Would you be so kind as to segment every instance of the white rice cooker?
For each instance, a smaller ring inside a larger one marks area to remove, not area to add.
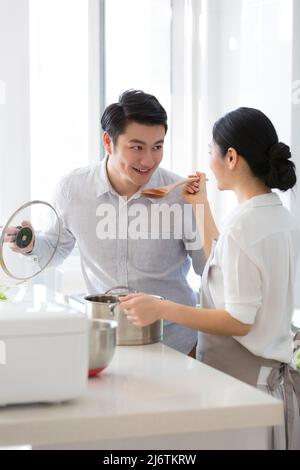
[[[87,386],[88,368],[88,320],[86,315],[77,311],[64,303],[46,302],[33,297],[28,300],[20,300],[19,295],[27,282],[46,268],[55,254],[60,239],[60,222],[55,209],[44,201],[33,201],[24,205],[13,214],[2,229],[0,240],[0,405],[40,402],[59,402],[76,398],[83,394]],[[29,219],[41,237],[44,231],[51,235],[51,243],[46,258],[38,263],[34,256],[23,255],[12,250],[12,243],[23,249],[30,243],[32,236]],[[9,235],[11,226],[16,228],[14,236]]]

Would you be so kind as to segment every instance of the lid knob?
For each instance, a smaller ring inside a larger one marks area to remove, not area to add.
[[[17,226],[17,227],[19,230],[15,240],[15,244],[20,248],[26,248],[31,242],[33,237],[33,233],[31,229],[32,228],[27,227]]]

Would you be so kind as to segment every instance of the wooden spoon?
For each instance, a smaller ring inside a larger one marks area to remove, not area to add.
[[[146,189],[141,191],[141,195],[152,198],[160,198],[164,197],[169,194],[172,190],[181,185],[191,182],[199,181],[199,177],[191,177],[186,179],[180,180],[172,184],[163,187]]]

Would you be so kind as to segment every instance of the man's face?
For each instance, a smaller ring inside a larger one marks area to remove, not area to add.
[[[136,186],[143,186],[149,181],[153,173],[159,165],[163,156],[163,147],[165,135],[165,129],[163,125],[147,125],[131,122],[126,128],[124,133],[119,136],[115,145],[108,135],[104,136],[104,141],[106,149],[110,156],[110,160],[109,164],[111,169],[120,176],[123,180]]]

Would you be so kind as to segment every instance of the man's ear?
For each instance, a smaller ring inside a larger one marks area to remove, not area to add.
[[[113,143],[111,138],[109,134],[105,131],[103,134],[102,139],[105,150],[107,154],[111,155],[112,153],[113,147]]]
[[[229,169],[232,170],[236,167],[238,160],[239,157],[237,152],[234,148],[230,147],[227,152],[226,158],[228,166]]]

